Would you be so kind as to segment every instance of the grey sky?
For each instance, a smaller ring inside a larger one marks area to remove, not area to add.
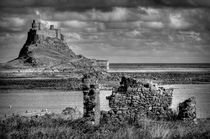
[[[78,54],[83,54],[88,57],[103,59],[108,59],[112,62],[159,62],[179,62],[209,62],[210,52],[210,4],[209,0],[103,0],[53,0],[21,0],[17,1],[9,0],[2,0],[0,4],[0,62],[5,62],[13,59],[18,56],[19,51],[25,42],[27,33],[32,19],[39,19],[47,26],[50,24],[60,27],[66,36],[66,40],[71,48]]]

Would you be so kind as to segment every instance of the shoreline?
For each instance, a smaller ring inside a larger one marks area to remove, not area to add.
[[[110,75],[100,81],[101,84],[105,86],[102,87],[109,88],[117,86],[122,76],[126,76],[134,78],[138,80],[145,81],[151,81],[158,84],[159,85],[182,84],[210,84],[210,72],[148,72],[144,73],[138,72],[114,72],[110,73],[107,73]],[[20,76],[22,77],[14,76],[3,76],[5,77],[0,77],[0,89],[40,89],[67,90],[78,91],[82,89],[81,80],[80,78],[71,77],[59,76],[61,77],[49,76]],[[62,75],[69,75],[66,73],[67,74],[61,73],[59,74]]]
[[[154,70],[155,69],[151,70],[145,69],[146,70],[138,69],[133,69],[135,70],[127,69],[122,69],[118,70],[108,70],[108,73],[122,73],[120,72],[127,73],[156,73],[163,72],[161,73],[170,72],[176,72],[174,73],[178,72],[182,73],[180,72],[192,72],[192,73],[196,72],[200,73],[198,72],[210,72],[210,69],[171,69],[163,70],[159,69],[161,70],[156,69]]]

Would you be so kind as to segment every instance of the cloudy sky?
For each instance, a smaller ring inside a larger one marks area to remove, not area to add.
[[[156,63],[175,63],[190,62],[198,63],[209,62],[210,56],[210,0],[53,0],[1,0],[0,5],[0,62],[6,62],[17,57],[19,52],[26,40],[27,31],[29,30],[32,19],[40,19],[46,26],[53,23],[56,27],[61,28],[70,47],[78,54],[82,54],[90,58],[107,59],[113,62],[123,62]]]

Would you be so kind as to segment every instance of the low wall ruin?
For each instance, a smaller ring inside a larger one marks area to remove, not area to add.
[[[107,112],[100,110],[100,101],[99,96],[100,92],[99,85],[87,77],[86,76],[83,80],[84,107],[84,117],[90,118],[90,120],[97,126],[100,122],[101,118],[108,120],[113,119],[118,122],[123,122],[128,121],[135,122],[145,118],[154,119],[183,120],[187,119],[188,120],[195,120],[196,118],[195,97],[190,98],[179,104],[179,108],[177,112],[178,113],[174,113],[170,107],[172,102],[173,89],[166,89],[162,87],[158,87],[153,84],[149,83],[143,83],[136,80],[132,78],[128,78],[122,77],[119,88],[114,88],[111,95],[107,97],[109,103],[109,107],[112,109]]]
[[[179,103],[178,110],[179,111],[177,119],[182,120],[192,120],[196,121],[196,98],[194,97],[192,97],[187,99],[181,103]]]
[[[136,120],[140,118],[146,117],[154,119],[157,119],[166,118],[167,116],[171,111],[170,106],[172,102],[172,94],[173,90],[171,89],[157,88],[150,84],[144,84],[135,80],[131,78],[127,78],[123,77],[120,83],[120,87],[116,89],[112,92],[112,95],[107,97],[109,101],[109,105],[111,109],[106,115],[106,116],[119,118],[120,120],[131,119],[135,121]]]
[[[85,75],[82,80],[83,84],[83,98],[84,108],[84,112],[83,116],[89,120],[92,124],[97,125],[100,123],[100,100],[99,96],[100,94],[99,85],[93,81],[87,76]]]

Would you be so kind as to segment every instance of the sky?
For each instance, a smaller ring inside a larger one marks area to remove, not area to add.
[[[65,40],[73,51],[77,54],[81,54],[87,57],[97,59],[105,59],[115,63],[209,63],[210,55],[210,0],[1,0],[0,5],[0,63],[9,61],[17,57],[19,52],[26,40],[27,34],[33,19],[40,20],[48,28],[50,24],[54,24],[56,28],[60,28],[65,36]]]

